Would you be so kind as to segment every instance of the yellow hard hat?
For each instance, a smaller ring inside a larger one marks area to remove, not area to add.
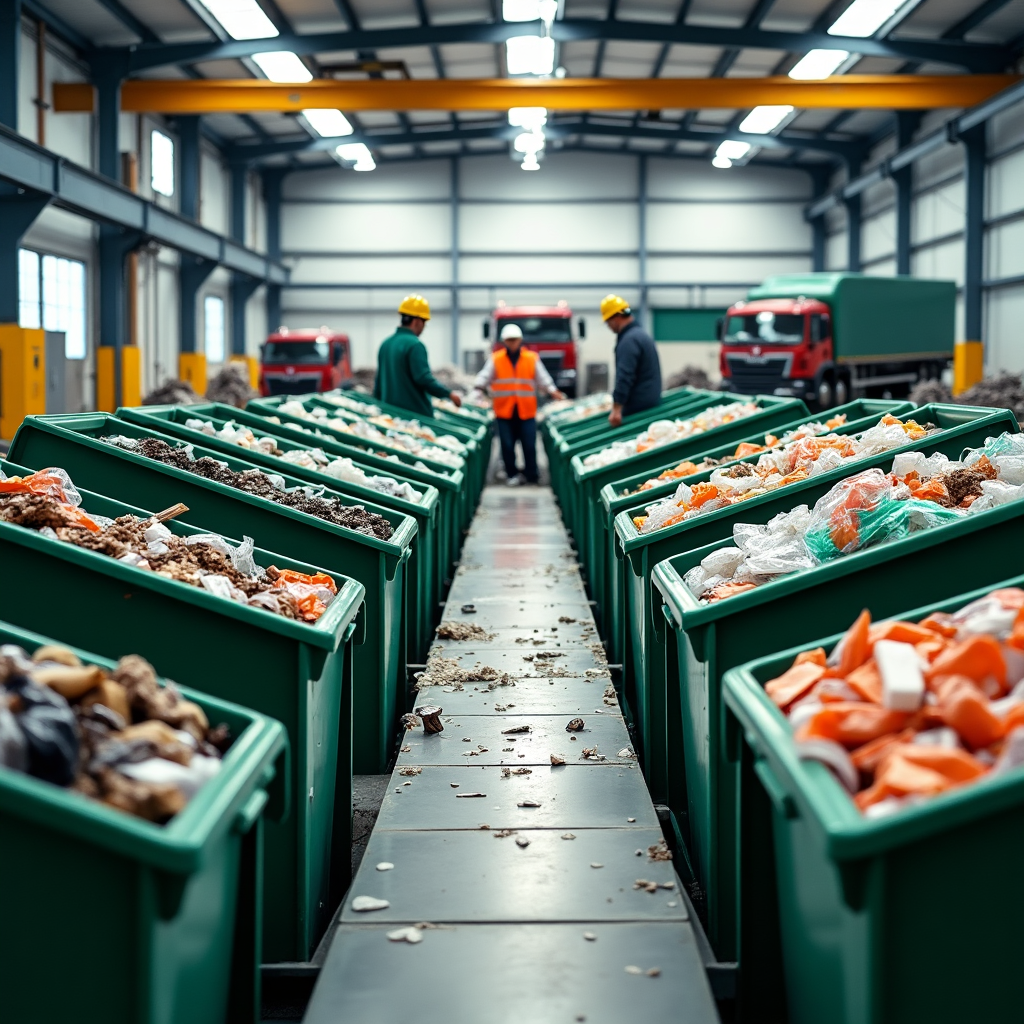
[[[430,320],[430,307],[426,298],[418,294],[410,294],[404,298],[398,308],[398,313],[427,320]]]
[[[607,321],[613,316],[617,314],[627,312],[631,309],[628,302],[619,295],[609,294],[601,301],[600,308],[601,315],[603,320]]]

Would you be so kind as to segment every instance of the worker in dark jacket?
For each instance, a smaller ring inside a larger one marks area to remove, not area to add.
[[[419,339],[430,317],[430,306],[422,295],[413,294],[406,297],[398,308],[401,319],[398,329],[381,344],[378,354],[378,365],[373,394],[375,398],[409,411],[420,417],[433,417],[433,408],[430,397],[449,398],[457,406],[461,405],[461,395],[445,387],[431,372],[425,346]]]
[[[661,376],[660,361],[654,341],[635,319],[627,302],[622,297],[610,294],[603,299],[600,307],[603,320],[617,336],[615,351],[615,385],[613,393],[613,408],[607,421],[613,426],[620,426],[623,417],[655,407],[661,402]]]

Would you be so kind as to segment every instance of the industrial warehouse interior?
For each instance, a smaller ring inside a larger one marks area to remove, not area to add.
[[[7,1024],[627,1024],[938,1024],[1019,1019],[1022,891],[1008,879],[1024,842],[1024,0],[0,0],[0,876],[6,880],[0,947],[0,1020]]]

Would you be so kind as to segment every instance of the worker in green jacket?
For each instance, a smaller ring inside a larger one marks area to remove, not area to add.
[[[381,344],[378,354],[378,364],[373,395],[382,401],[410,411],[420,417],[433,417],[433,407],[429,397],[448,398],[457,406],[461,406],[461,395],[445,387],[431,372],[425,345],[418,339],[430,318],[430,305],[422,295],[413,294],[404,298],[398,309],[401,319],[398,329]]]

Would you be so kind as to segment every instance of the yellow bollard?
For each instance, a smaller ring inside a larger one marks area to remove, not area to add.
[[[121,403],[117,402],[115,393],[114,356],[115,349],[111,346],[98,346],[96,356],[96,406],[99,411],[114,412],[119,406],[132,407],[141,405],[141,373],[140,350],[136,345],[128,345],[121,349]]]
[[[244,364],[247,369],[249,384],[254,389],[258,389],[259,385],[260,363],[256,356],[248,355],[236,355],[234,354],[229,357],[229,362],[235,362]]]
[[[968,390],[983,379],[984,373],[983,364],[984,358],[983,343],[979,341],[959,341],[955,343],[954,356],[954,373],[952,395],[957,396]]]
[[[198,395],[204,395],[207,387],[207,361],[204,353],[193,352],[179,354],[179,379],[189,382]]]
[[[45,413],[45,346],[43,330],[23,328],[15,324],[1,324],[0,329],[0,438],[11,440],[25,416]]]

